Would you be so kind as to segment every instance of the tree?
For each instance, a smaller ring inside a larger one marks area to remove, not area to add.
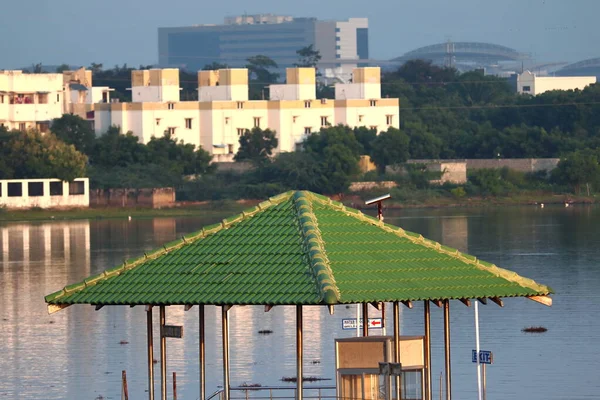
[[[33,64],[31,68],[31,73],[36,74],[40,74],[44,72],[42,63],[36,63],[38,64]]]
[[[211,163],[212,157],[200,147],[197,150],[195,145],[191,144],[186,144],[182,141],[178,142],[167,134],[162,137],[158,138],[153,137],[147,145],[148,153],[148,158],[153,163],[161,165],[165,168],[180,175],[201,175],[211,172],[216,168]]]
[[[346,190],[350,184],[352,177],[358,173],[358,163],[362,150],[362,145],[357,141],[352,129],[346,126],[339,125],[334,127],[323,128],[317,133],[313,133],[308,136],[302,146],[308,155],[312,156],[319,168],[320,174],[320,192],[327,193],[340,193]]]
[[[56,73],[64,73],[62,72],[70,70],[69,64],[64,64],[64,63],[60,65],[56,68]]]
[[[45,178],[55,178],[67,181],[71,181],[78,177],[86,176],[86,169],[87,157],[76,150],[74,146],[66,144],[50,133],[43,134],[35,130],[31,130],[26,132],[14,130],[9,132],[5,129],[0,129],[0,175],[0,179],[22,179]]]
[[[225,63],[216,62],[212,62],[206,65],[201,69],[205,71],[210,70],[215,70],[226,69],[231,68]]]
[[[100,73],[103,69],[103,64],[101,63],[96,63],[92,62],[89,68],[91,68],[90,69],[94,75]]]
[[[269,57],[262,55],[257,55],[247,59],[247,63],[246,68],[248,69],[250,77],[249,90],[250,98],[256,100],[265,98],[264,90],[268,85],[276,83],[279,78],[279,73],[271,71],[277,69],[278,67],[277,63]]]
[[[391,165],[397,165],[407,161],[409,154],[409,137],[398,129],[391,127],[386,131],[380,133],[372,143],[371,159],[375,163],[380,174],[385,174],[386,166]]]
[[[377,131],[374,129],[370,129],[366,127],[362,126],[360,127],[354,128],[354,133],[356,138],[358,142],[362,145],[363,149],[361,154],[366,155],[370,154],[372,150],[372,145],[373,140],[377,137]]]
[[[586,190],[588,197],[590,194],[590,186],[598,187],[600,183],[600,158],[597,150],[581,150],[569,154],[561,159],[556,169],[551,173],[554,181],[572,186],[575,192],[580,193],[582,184],[586,186]]]
[[[77,150],[89,156],[92,152],[95,140],[95,134],[90,125],[89,122],[74,114],[64,114],[63,116],[52,121],[51,130],[57,137],[66,143],[74,145]]]
[[[125,134],[120,134],[120,127],[111,126],[108,131],[97,138],[90,159],[91,164],[97,167],[104,167],[108,168],[118,166],[126,167],[133,164],[146,164],[149,158],[147,147],[139,142],[139,138],[130,131]]]
[[[257,164],[264,164],[272,155],[273,150],[277,148],[278,144],[278,140],[276,137],[276,132],[269,129],[263,130],[257,127],[256,127],[251,130],[247,130],[240,136],[239,141],[240,146],[238,151],[234,158],[235,161],[242,161],[247,160]]]
[[[250,79],[265,84],[276,83],[280,73],[271,72],[272,69],[277,69],[278,67],[277,63],[273,60],[267,56],[263,55],[256,55],[247,59],[247,63],[246,67],[249,71],[250,75]]]
[[[312,44],[296,51],[298,58],[298,63],[294,64],[297,67],[309,67],[316,68],[317,64],[318,64],[322,57],[319,50],[315,50]]]

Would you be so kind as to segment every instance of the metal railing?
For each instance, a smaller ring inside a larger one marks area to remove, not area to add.
[[[230,400],[262,400],[285,399],[292,399],[296,398],[296,388],[287,386],[242,386],[238,387],[230,387]],[[318,400],[327,399],[336,399],[336,386],[308,386],[303,388],[303,395],[304,399],[314,399]],[[206,400],[223,400],[224,388],[216,391],[206,398]]]

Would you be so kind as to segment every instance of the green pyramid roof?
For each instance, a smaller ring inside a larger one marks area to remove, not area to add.
[[[344,304],[371,302],[544,296],[553,292],[550,288],[422,237],[378,220],[327,198],[310,192],[299,191],[281,194],[217,225],[210,226],[150,253],[49,295],[45,299],[54,309],[74,304],[119,305],[243,305]]]

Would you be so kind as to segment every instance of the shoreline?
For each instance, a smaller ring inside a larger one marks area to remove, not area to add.
[[[207,218],[226,217],[239,213],[259,203],[263,200],[227,200],[223,201],[179,202],[170,207],[156,208],[92,208],[64,209],[35,209],[13,210],[0,209],[0,223],[5,222],[62,221],[85,219],[103,220],[108,219],[134,218],[139,219],[147,218],[192,217],[200,217],[205,213]],[[472,197],[460,199],[444,198],[435,198],[430,201],[420,202],[403,202],[393,199],[383,204],[385,209],[408,209],[465,208],[480,208],[500,206],[530,206],[567,204],[571,205],[580,204],[592,205],[598,202],[595,197],[549,194],[536,196],[530,195],[518,195],[511,197]],[[358,195],[332,196],[334,200],[340,201],[347,206],[363,211],[376,210],[375,206],[364,206],[364,200]]]

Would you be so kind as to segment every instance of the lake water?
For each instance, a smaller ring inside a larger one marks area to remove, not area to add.
[[[0,224],[0,399],[120,399],[120,371],[127,370],[131,399],[146,398],[146,321],[143,307],[106,307],[96,312],[92,306],[74,306],[48,316],[43,296],[172,240],[212,222],[210,215],[200,218],[177,218]],[[556,291],[551,309],[526,299],[506,299],[504,309],[492,303],[480,307],[482,349],[494,351],[494,364],[488,368],[488,399],[600,399],[600,318],[595,314],[600,306],[600,208],[592,206],[548,207],[542,209],[531,206],[478,209],[408,210],[386,213],[386,220],[551,286]],[[295,316],[293,308],[277,307],[266,314],[261,307],[233,307],[230,318],[231,384],[289,385],[280,381],[281,377],[295,375]],[[333,338],[353,336],[354,332],[341,330],[341,318],[355,317],[355,308],[337,307],[332,317],[321,307],[305,308],[305,375],[335,379]],[[184,325],[184,339],[167,339],[168,373],[176,371],[179,400],[198,398],[198,308],[185,312],[183,307],[167,307],[167,323]],[[476,398],[476,377],[470,354],[474,344],[473,308],[451,301],[451,321],[453,393],[455,399]],[[221,383],[220,309],[207,306],[207,368],[208,394],[216,390]],[[440,373],[443,369],[443,311],[432,305],[433,398],[438,398]],[[423,335],[423,306],[420,302],[411,310],[401,307],[401,330],[403,335]],[[542,334],[525,334],[520,331],[525,326],[545,326],[549,331]],[[155,369],[157,394],[161,390],[158,364]],[[274,332],[267,336],[256,334],[263,328]],[[158,334],[155,330],[155,344],[158,351]]]

